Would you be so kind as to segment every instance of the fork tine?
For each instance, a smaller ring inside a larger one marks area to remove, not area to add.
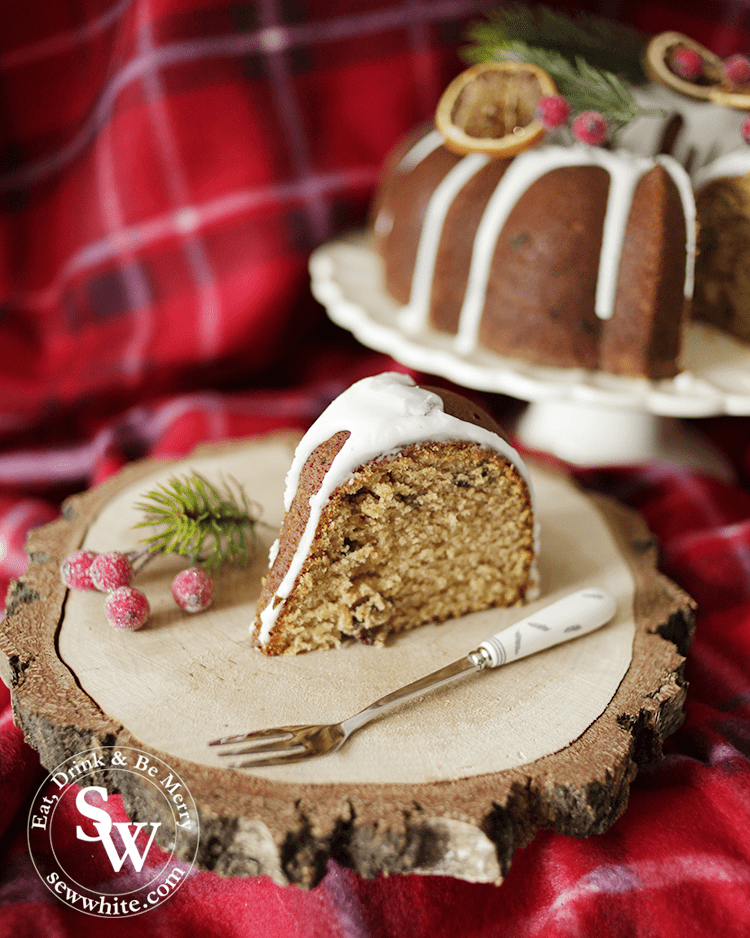
[[[291,762],[300,761],[315,754],[312,750],[298,748],[298,749],[281,752],[274,756],[266,756],[258,759],[250,758],[239,763],[230,765],[229,768],[250,768],[270,766],[287,764]]]
[[[252,745],[253,740],[249,746],[238,749],[222,751],[217,754],[221,757],[234,757],[248,754],[283,753],[292,751],[296,749],[304,750],[306,748],[302,742],[295,742],[293,738],[277,741],[272,741],[256,745]]]
[[[221,737],[208,743],[209,746],[237,744],[257,739],[268,738],[279,738],[281,741],[287,737],[292,738],[295,732],[303,727],[294,726],[292,727],[286,727],[268,728],[237,735]]]

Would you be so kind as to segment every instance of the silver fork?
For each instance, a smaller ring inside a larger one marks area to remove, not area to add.
[[[595,630],[611,620],[616,610],[616,603],[610,594],[600,588],[587,588],[567,596],[523,619],[482,642],[477,649],[460,659],[379,699],[358,713],[340,723],[333,724],[284,726],[224,737],[210,742],[209,746],[244,746],[220,752],[219,756],[236,757],[250,755],[249,759],[230,766],[234,769],[284,764],[331,753],[339,749],[353,733],[370,721],[405,701],[454,681],[459,677],[512,662]]]

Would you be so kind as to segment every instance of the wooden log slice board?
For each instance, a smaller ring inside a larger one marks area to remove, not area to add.
[[[3,673],[12,690],[15,719],[50,770],[75,753],[97,746],[134,747],[162,759],[183,778],[200,812],[199,842],[187,848],[200,867],[234,875],[268,875],[278,882],[311,886],[320,879],[330,856],[368,877],[381,872],[439,873],[482,882],[501,881],[514,853],[545,826],[578,837],[605,831],[624,810],[637,763],[658,757],[663,739],[680,725],[685,691],[682,670],[694,623],[693,601],[656,570],[656,544],[637,514],[608,499],[585,494],[565,475],[531,463],[542,548],[542,600],[523,610],[492,610],[409,632],[384,648],[355,645],[293,657],[268,658],[251,647],[247,636],[271,544],[281,523],[283,484],[298,436],[288,433],[201,449],[183,462],[136,462],[104,485],[67,501],[61,519],[31,533],[27,547],[31,560],[27,574],[10,588],[7,617],[0,627]],[[223,571],[216,577],[217,602],[198,617],[181,613],[170,596],[170,582],[181,562],[160,557],[135,581],[151,601],[152,617],[139,633],[118,634],[105,622],[102,594],[66,591],[59,577],[60,560],[77,547],[124,550],[137,546],[138,497],[156,484],[195,469],[212,481],[235,477],[261,509],[258,550],[250,567]],[[338,753],[316,760],[252,771],[227,769],[207,741],[220,735],[286,723],[330,721],[344,719],[383,694],[466,654],[485,638],[541,605],[589,584],[603,586],[616,596],[619,613],[604,629],[504,668],[479,674],[423,698],[365,727]],[[113,791],[121,791],[125,807],[134,820],[163,810],[134,774],[102,780]]]

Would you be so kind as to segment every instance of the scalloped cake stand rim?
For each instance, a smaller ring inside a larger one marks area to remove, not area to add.
[[[455,351],[450,337],[433,332],[423,335],[410,334],[398,321],[402,308],[384,289],[382,262],[364,230],[356,230],[330,241],[313,252],[310,261],[311,290],[332,321],[353,334],[365,346],[387,354],[405,366],[443,377],[462,387],[514,397],[531,405],[516,427],[520,439],[533,448],[545,450],[577,464],[609,464],[622,461],[661,459],[680,462],[730,479],[732,473],[723,457],[674,418],[697,418],[721,415],[750,416],[750,347],[704,322],[691,322],[686,332],[682,372],[674,378],[655,381],[617,376],[581,369],[540,367],[482,350],[463,355]],[[571,437],[571,427],[579,425],[583,416],[590,425]]]

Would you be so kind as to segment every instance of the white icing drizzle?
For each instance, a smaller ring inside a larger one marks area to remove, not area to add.
[[[726,178],[741,177],[750,173],[750,148],[746,144],[743,148],[723,155],[696,173],[694,177],[694,184],[697,192],[707,184],[719,178]]]
[[[422,137],[413,145],[401,159],[395,169],[395,174],[405,174],[412,170],[444,142],[441,134],[433,130]],[[374,220],[374,229],[380,237],[385,237],[392,231],[394,220],[392,211],[382,207]]]
[[[444,139],[438,131],[432,130],[418,140],[407,152],[401,159],[397,165],[396,170],[397,173],[406,173],[411,171],[421,162],[435,150],[443,144]]]
[[[490,157],[484,154],[471,154],[460,161],[448,172],[435,189],[430,199],[423,224],[423,234],[419,241],[410,295],[410,301],[400,314],[400,320],[402,327],[409,331],[417,331],[423,329],[427,319],[438,247],[446,216],[456,196],[468,181],[488,164]],[[431,233],[425,237],[424,232]]]
[[[382,237],[389,235],[393,227],[394,221],[394,217],[392,211],[382,208],[377,213],[374,224],[374,229],[377,234]]]
[[[542,176],[557,168],[575,166],[600,166],[610,174],[610,181],[597,280],[595,307],[597,316],[606,321],[613,315],[624,238],[633,198],[639,180],[658,162],[672,178],[680,194],[686,221],[686,264],[684,290],[687,297],[692,296],[695,247],[695,205],[689,178],[680,165],[669,156],[659,156],[655,160],[622,150],[612,151],[580,145],[560,146],[548,144],[522,153],[512,161],[489,199],[475,237],[468,279],[455,342],[457,352],[470,353],[475,349],[496,244],[507,218],[523,193]],[[488,163],[481,155],[473,154],[466,157],[447,173],[430,198],[418,246],[409,304],[402,310],[400,324],[412,333],[427,328],[435,262],[445,219],[453,201],[466,183]]]
[[[459,440],[472,442],[501,454],[515,466],[531,492],[528,472],[516,450],[497,434],[447,414],[440,396],[417,386],[408,376],[396,373],[385,373],[358,381],[335,399],[306,433],[297,448],[286,479],[284,507],[288,511],[295,496],[304,464],[313,451],[336,433],[349,430],[350,435],[334,459],[319,490],[310,499],[310,516],[288,570],[274,596],[260,614],[261,626],[258,641],[265,644],[291,590],[312,544],[322,511],[334,490],[347,481],[360,466],[375,458],[397,454],[405,445],[430,441],[446,442]]]
[[[610,178],[596,289],[595,310],[600,319],[610,319],[613,313],[619,267],[625,230],[635,188],[639,179],[652,166],[652,162],[623,153],[613,153],[597,148],[575,146],[567,148],[547,146],[528,151],[512,162],[489,201],[477,233],[464,303],[461,312],[456,346],[464,353],[475,349],[493,257],[498,238],[509,215],[521,196],[532,184],[552,170],[563,167],[600,166],[609,172]]]
[[[694,288],[694,277],[697,241],[697,212],[693,186],[687,173],[675,159],[668,155],[659,155],[654,160],[669,173],[680,195],[684,216],[686,232],[686,260],[684,290],[684,294],[687,299],[692,299]]]
[[[746,112],[687,97],[658,84],[648,84],[633,88],[635,100],[640,107],[663,112],[638,116],[621,130],[618,137],[618,144],[628,150],[641,156],[656,157],[662,144],[664,131],[672,119],[679,114],[681,125],[670,153],[693,177],[719,157],[741,145],[741,128]]]
[[[276,538],[271,545],[269,549],[269,553],[268,558],[269,566],[273,565],[274,562],[278,554],[280,543],[279,538]]]

